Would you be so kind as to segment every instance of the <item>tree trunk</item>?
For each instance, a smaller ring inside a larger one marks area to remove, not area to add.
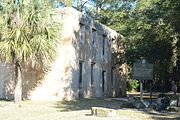
[[[15,104],[20,104],[20,103],[22,100],[22,81],[21,70],[20,65],[18,60],[15,60],[15,85],[14,96],[14,100]],[[16,20],[17,18],[17,24],[16,22],[17,26],[20,26],[20,17],[19,8],[16,13],[16,18],[17,16]]]
[[[16,60],[15,67],[15,86],[14,97],[14,101],[16,104],[20,104],[20,103],[22,100],[22,78],[21,69],[19,64]]]

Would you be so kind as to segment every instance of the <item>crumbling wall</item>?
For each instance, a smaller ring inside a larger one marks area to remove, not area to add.
[[[0,66],[0,98],[9,99],[9,100],[13,99],[14,89],[14,82],[13,80],[14,76],[13,67],[9,64],[5,63],[1,63]]]
[[[113,42],[118,40],[118,34],[113,30],[101,24],[86,16],[72,8],[68,8],[57,9],[53,16],[53,20],[62,24],[61,37],[61,42],[62,44],[58,46],[57,51],[57,55],[55,61],[50,65],[48,71],[38,71],[33,69],[29,69],[24,72],[23,91],[23,97],[26,98],[36,100],[71,100],[77,98],[102,97],[104,96],[113,97],[114,90],[116,94],[119,93],[119,89],[121,85],[119,73],[115,71],[113,73],[112,52],[117,50],[116,41],[114,44]],[[6,96],[2,89],[0,91],[0,97]],[[8,84],[11,83],[12,85],[12,96],[13,94],[13,81],[9,80]],[[2,87],[5,82],[0,81]],[[5,72],[9,73],[8,71]]]

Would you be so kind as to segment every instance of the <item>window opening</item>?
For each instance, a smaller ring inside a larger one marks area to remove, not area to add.
[[[105,73],[107,72],[103,71],[102,72],[102,91],[103,95],[105,91]]]
[[[83,72],[82,74],[83,70],[83,62],[80,61],[79,64],[79,87],[78,85],[79,92],[78,96],[79,98],[83,98],[83,94],[82,90],[83,80],[82,82],[83,77],[82,79]]]
[[[105,36],[103,36],[103,41],[102,52],[103,56],[105,53]]]
[[[80,23],[80,27],[79,34],[80,43],[83,43],[84,41],[84,27],[85,29],[84,24]]]
[[[94,69],[95,63],[91,63],[91,87],[93,85],[94,81]]]
[[[96,29],[92,28],[92,32],[93,36],[92,41],[92,45],[94,46],[96,38]]]

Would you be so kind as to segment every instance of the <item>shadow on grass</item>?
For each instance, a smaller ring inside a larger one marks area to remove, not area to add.
[[[83,110],[87,110],[92,108],[90,107],[103,107],[113,109],[120,109],[122,104],[123,104],[123,101],[118,101],[110,99],[82,99],[82,100],[66,101],[62,101],[56,102],[58,103],[54,106],[57,108],[58,108],[58,110],[62,112],[68,111]]]
[[[180,120],[180,117],[174,117],[170,118],[164,117],[152,117],[152,119],[157,120]]]
[[[139,111],[143,111],[144,115],[145,114],[151,115],[151,118],[154,120],[180,120],[180,112],[170,112],[166,111],[162,112],[155,111],[143,110],[137,110]]]
[[[4,108],[10,106],[12,106],[14,103],[14,101],[5,99],[0,99],[0,108]]]
[[[14,100],[9,100],[4,98],[0,98],[1,103],[3,101],[8,102],[12,102]]]
[[[82,110],[90,110],[92,106],[93,107],[100,107],[112,109],[117,110],[119,116],[120,115],[127,116],[131,118],[131,117],[142,116],[142,119],[147,117],[143,117],[144,115],[149,117],[154,120],[180,120],[180,111],[179,113],[175,112],[160,112],[147,108],[149,109],[139,109],[131,108],[131,106],[128,106],[127,102],[120,100],[116,100],[108,98],[93,98],[91,99],[74,100],[72,101],[59,101],[55,103],[53,107],[54,107],[58,110],[56,111],[63,112],[75,111]],[[148,101],[149,101],[149,99],[145,100]],[[131,111],[132,109],[132,113]]]
[[[118,100],[108,99],[101,99],[97,98],[99,99],[86,99],[70,101],[62,101],[56,102],[56,104],[52,107],[54,107],[60,112],[78,111],[79,110],[90,110],[92,106],[93,107],[100,107],[113,109],[118,111],[118,115],[121,115],[130,117],[130,118],[138,116],[150,115],[149,117],[154,120],[180,120],[180,113],[163,112],[159,112],[152,110],[152,111],[147,109],[143,110],[139,109],[124,107],[123,107],[124,105],[122,104],[126,103],[126,102]],[[139,119],[141,120],[144,119],[143,117]],[[131,110],[135,112],[128,111]],[[88,115],[90,115],[89,113]],[[123,108],[125,109],[122,109]]]

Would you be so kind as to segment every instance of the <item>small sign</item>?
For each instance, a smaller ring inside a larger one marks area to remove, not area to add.
[[[145,63],[135,63],[133,64],[133,68],[132,75],[133,79],[142,80],[153,80],[153,64]]]

